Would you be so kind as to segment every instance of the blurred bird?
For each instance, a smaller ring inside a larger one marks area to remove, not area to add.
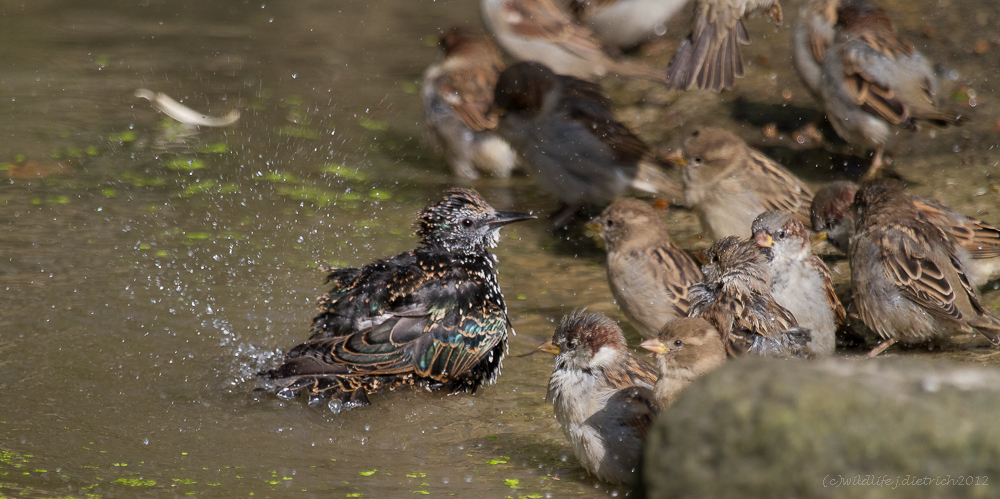
[[[682,249],[672,242],[666,228],[653,208],[646,203],[637,199],[623,198],[615,201],[591,222],[605,243],[607,254],[607,273],[611,291],[628,320],[644,337],[654,338],[665,323],[673,319],[687,316],[689,308],[688,289],[691,284],[701,281],[702,275],[696,264]]]
[[[855,198],[856,234],[851,240],[849,255],[852,287],[859,313],[865,324],[886,340],[868,354],[873,357],[898,341],[923,341],[960,332],[969,333],[978,332],[995,344],[1000,344],[1000,319],[985,311],[959,257],[959,249],[942,229],[931,223],[922,215],[899,181],[888,179],[879,179],[862,185]]]
[[[875,150],[871,165],[864,178],[873,178],[885,164],[883,156],[886,143],[895,134],[894,127],[915,131],[919,129],[919,121],[924,120],[940,125],[957,124],[963,120],[961,114],[938,108],[938,80],[926,58],[898,36],[886,12],[865,2],[845,2],[836,9],[836,34],[833,44],[823,53],[820,92],[829,121],[838,134],[850,143]]]
[[[617,51],[602,44],[593,31],[573,19],[567,11],[560,8],[551,0],[481,0],[481,10],[485,26],[491,31],[501,47],[517,60],[538,62],[549,67],[558,74],[569,75],[588,80],[594,80],[609,74],[650,80],[665,83],[666,76],[664,71],[651,68],[636,62],[621,60]]]
[[[835,350],[837,324],[846,325],[846,313],[836,294],[829,269],[818,256],[813,255],[810,244],[810,236],[803,223],[788,212],[780,211],[768,211],[759,215],[752,225],[753,239],[765,257],[772,272],[771,293],[777,303],[789,311],[795,318],[800,326],[810,330],[811,338],[806,347],[811,357],[829,356]]]
[[[683,149],[686,165],[684,172],[684,194],[686,203],[698,214],[703,228],[716,240],[733,234],[748,239],[750,225],[760,213],[770,210],[783,210],[793,214],[805,223],[810,223],[809,210],[812,194],[808,187],[790,172],[770,158],[750,147],[736,135],[721,128],[706,127],[697,130],[685,141]]]
[[[718,241],[705,252],[709,262],[703,266],[704,280],[691,286],[689,292],[691,304],[689,317],[700,317],[708,321],[719,331],[730,355],[751,354],[784,357],[806,357],[808,353],[807,344],[812,338],[808,329],[800,328],[794,316],[774,300],[770,290],[772,277],[764,258],[756,245],[733,236],[728,236]]]
[[[569,0],[568,4],[570,11],[576,19],[594,31],[601,40],[610,45],[622,48],[630,48],[666,33],[666,23],[685,6],[688,0]]]
[[[647,145],[614,117],[610,102],[599,85],[572,77],[556,74],[543,65],[535,62],[521,62],[511,66],[502,73],[496,87],[495,103],[501,114],[499,132],[520,155],[523,163],[535,180],[547,191],[565,204],[566,208],[555,218],[553,225],[559,227],[565,224],[577,210],[587,204],[606,204],[625,194],[630,187],[644,192],[659,193],[672,202],[679,202],[683,194],[679,183],[668,176],[663,169],[669,167],[667,161],[656,158]]]
[[[783,13],[777,0],[697,0],[692,31],[680,44],[668,68],[667,75],[668,89],[688,90],[693,88],[708,89],[718,92],[724,89],[733,90],[735,79],[744,76],[743,64],[738,45],[748,45],[751,40],[741,19],[746,15],[756,11],[764,11],[780,24]]]
[[[393,389],[411,384],[453,392],[474,391],[484,382],[491,383],[497,378],[507,344],[508,312],[497,279],[494,256],[487,250],[497,244],[501,226],[536,217],[494,210],[477,192],[467,189],[452,189],[440,200],[427,206],[419,215],[417,229],[420,244],[416,249],[358,268],[330,269],[328,279],[335,287],[319,299],[320,314],[311,321],[312,339],[288,352],[282,366],[259,374],[271,382],[279,397],[292,400],[305,390],[312,406],[332,396],[345,407],[369,405],[367,394],[383,387]]]
[[[681,391],[696,379],[720,366],[725,362],[727,355],[726,348],[717,329],[706,320],[699,318],[679,318],[666,323],[656,337],[643,341],[640,346],[655,353],[659,376],[654,388],[654,394],[658,410],[663,411],[674,402]]]
[[[623,334],[615,322],[600,313],[578,310],[562,318],[555,331],[552,340],[542,345],[538,349],[556,355],[554,368],[550,378],[547,398],[553,402],[556,415],[566,437],[584,468],[601,480],[612,483],[632,483],[645,435],[655,415],[653,389],[657,376],[652,366],[641,360],[628,350]]]
[[[944,205],[926,198],[910,195],[911,200],[919,213],[929,222],[941,229],[958,247],[958,256],[971,283],[978,288],[993,279],[1000,278],[1000,229],[985,222],[958,213]],[[813,222],[815,230],[827,232],[827,239],[836,247],[847,254],[850,237],[854,235],[855,221],[850,207],[858,190],[858,185],[847,181],[829,183],[817,192],[812,205]]]
[[[424,106],[425,136],[445,157],[454,174],[460,177],[474,179],[481,173],[498,177],[509,177],[516,166],[517,155],[496,132],[498,117],[489,112],[492,106],[496,81],[504,67],[499,50],[487,36],[456,27],[445,32],[440,39],[445,57],[430,66],[424,74],[421,94]]]

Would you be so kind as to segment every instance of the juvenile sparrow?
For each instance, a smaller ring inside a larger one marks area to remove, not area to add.
[[[702,267],[704,280],[691,286],[689,292],[691,304],[689,317],[700,317],[711,323],[720,333],[729,354],[734,356],[749,353],[768,356],[791,357],[806,357],[808,353],[807,344],[812,339],[809,330],[799,327],[795,318],[790,312],[775,301],[770,291],[772,276],[763,256],[756,245],[733,236],[728,236],[718,241],[705,252],[709,262]]]
[[[480,172],[497,177],[509,177],[516,166],[517,154],[496,132],[498,117],[490,112],[493,102],[495,84],[504,67],[499,50],[487,36],[456,27],[448,30],[439,38],[445,57],[429,67],[424,74],[421,94],[424,107],[425,136],[445,157],[454,174],[460,177],[472,179],[478,178]]]
[[[519,154],[527,170],[544,189],[568,206],[553,222],[553,226],[562,226],[581,207],[587,204],[607,204],[626,193],[630,187],[644,192],[659,193],[673,202],[679,202],[682,196],[680,185],[666,174],[667,163],[655,157],[646,144],[615,118],[611,108],[611,103],[599,85],[569,76],[557,75],[544,65],[534,62],[520,62],[509,67],[501,74],[496,88],[495,103],[501,114],[499,132]]]
[[[481,0],[481,10],[485,26],[492,32],[500,46],[516,59],[523,61],[536,61],[549,67],[558,74],[570,75],[583,79],[594,80],[608,74],[645,79],[666,83],[665,71],[657,70],[633,61],[622,60],[615,50],[602,44],[593,31],[572,18],[569,13],[556,5],[553,0]]]
[[[556,354],[555,364],[550,378],[547,398],[553,402],[556,416],[566,437],[584,468],[601,480],[612,483],[632,483],[645,435],[656,411],[653,389],[657,376],[652,366],[641,360],[628,350],[623,334],[614,321],[599,313],[578,310],[562,318],[555,331],[552,340],[540,346],[539,350]]]
[[[607,253],[607,273],[611,291],[628,320],[644,337],[654,338],[665,323],[673,319],[687,316],[689,310],[688,287],[702,280],[702,275],[696,264],[682,249],[672,242],[666,228],[653,208],[645,202],[630,198],[623,198],[615,201],[592,221],[600,236],[604,240]]]
[[[960,332],[978,332],[995,344],[1000,344],[1000,319],[985,311],[959,257],[959,247],[949,239],[947,233],[921,215],[913,200],[898,180],[878,179],[862,185],[855,198],[856,234],[851,240],[849,255],[852,287],[860,316],[866,325],[887,340],[870,352],[869,356],[876,355],[897,341],[920,341]]]
[[[910,45],[899,38],[884,10],[863,4],[859,5],[849,4],[838,7],[835,42],[824,53],[821,83],[821,95],[829,121],[837,133],[849,143],[875,150],[871,166],[864,178],[873,178],[884,165],[883,154],[887,142],[895,134],[894,126],[913,131],[918,130],[918,121],[925,120],[941,125],[959,123],[962,119],[960,114],[938,108],[938,81],[928,61]]]
[[[959,247],[958,256],[971,283],[978,287],[993,279],[1000,277],[1000,229],[987,223],[961,214],[940,203],[922,197],[909,195],[916,209],[925,219],[939,228]],[[857,184],[845,181],[829,183],[817,192],[812,205],[813,225],[816,231],[826,231],[828,240],[847,254],[850,237],[854,235],[855,222],[850,206],[858,189]]]
[[[417,229],[420,244],[416,249],[357,268],[331,269],[327,281],[335,283],[333,289],[319,298],[320,314],[311,321],[312,339],[289,350],[281,367],[260,373],[281,398],[292,399],[305,390],[312,406],[332,396],[346,407],[369,405],[367,394],[384,387],[391,389],[409,385],[443,388],[451,392],[474,391],[484,382],[491,383],[497,378],[506,348],[509,324],[507,310],[497,279],[494,256],[487,250],[498,243],[500,228],[509,223],[535,218],[525,214],[496,211],[476,192],[468,189],[452,189],[440,200],[427,206],[419,215]]]
[[[686,90],[693,88],[708,89],[718,92],[722,89],[732,90],[736,78],[744,76],[744,69],[738,45],[749,45],[751,40],[742,21],[745,15],[758,11],[764,11],[777,22],[782,21],[782,10],[777,0],[697,0],[692,31],[680,44],[668,68],[667,76],[668,88]]]
[[[785,168],[760,152],[750,147],[736,135],[721,128],[706,127],[697,130],[684,142],[683,151],[687,165],[684,170],[684,193],[686,204],[698,214],[703,228],[716,240],[733,234],[747,239],[750,235],[749,228],[757,215],[767,210],[783,210],[792,213],[805,223],[809,223],[809,210],[812,194],[806,185]]]
[[[653,391],[658,410],[663,411],[672,404],[683,389],[696,379],[717,368],[725,362],[727,355],[726,348],[717,329],[706,320],[699,318],[679,318],[666,323],[656,337],[643,341],[639,346],[655,353],[656,362],[659,375]]]
[[[846,324],[846,313],[835,292],[830,271],[820,258],[812,253],[809,234],[802,222],[787,212],[781,211],[767,211],[758,216],[752,225],[753,239],[765,257],[773,275],[770,290],[775,301],[790,312],[796,319],[799,325],[810,330],[811,338],[806,347],[811,357],[829,356],[835,350],[837,324]]]
[[[685,6],[688,0],[568,0],[569,9],[575,18],[593,30],[601,40],[610,45],[622,48],[629,48],[666,33],[666,23]]]

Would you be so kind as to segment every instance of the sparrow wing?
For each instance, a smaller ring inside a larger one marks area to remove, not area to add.
[[[557,44],[561,49],[583,58],[596,61],[609,56],[592,31],[571,18],[568,14],[555,5],[552,0],[506,0],[502,6],[504,19],[513,32],[523,37],[545,43]]]
[[[694,262],[686,253],[672,242],[668,242],[667,244],[646,250],[647,256],[653,263],[652,267],[659,282],[663,284],[667,292],[669,301],[664,305],[672,309],[674,315],[678,317],[687,317],[690,306],[689,288],[693,284],[699,282],[703,279],[703,275]]]
[[[450,71],[441,78],[438,90],[439,97],[451,107],[469,129],[475,131],[492,130],[496,128],[499,120],[498,116],[490,112],[493,102],[495,85],[503,67],[498,57],[495,61],[467,66]]]
[[[847,325],[846,311],[836,294],[832,279],[831,273],[827,265],[819,257],[814,255],[810,260],[810,264],[819,272],[823,280],[823,286],[829,305],[834,311],[837,318],[837,322],[843,326]]]
[[[791,213],[808,227],[812,226],[810,210],[813,194],[805,184],[781,165],[754,148],[748,148],[750,152],[746,167],[749,174],[765,180],[755,183],[755,187],[762,191],[760,198],[766,210],[779,210]]]
[[[937,202],[928,199],[917,197],[913,197],[914,206],[932,223],[951,235],[957,244],[970,254],[975,259],[993,258],[1000,256],[1000,229],[989,224],[955,212]]]

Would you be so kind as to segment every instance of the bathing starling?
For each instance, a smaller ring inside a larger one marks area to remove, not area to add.
[[[379,389],[415,385],[454,392],[474,391],[484,382],[495,382],[507,346],[508,312],[497,279],[494,256],[487,250],[497,244],[501,227],[509,223],[535,218],[531,215],[496,211],[476,192],[468,189],[452,189],[439,201],[426,207],[419,215],[416,231],[421,243],[416,249],[357,268],[330,268],[328,279],[334,288],[319,298],[319,315],[312,319],[310,340],[291,349],[280,367],[260,374],[273,381],[278,396],[290,400],[305,391],[312,406],[332,397],[346,407],[370,405],[367,394]]]

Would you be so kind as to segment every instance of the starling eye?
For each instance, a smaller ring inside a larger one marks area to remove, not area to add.
[[[468,218],[466,218],[461,221],[462,226],[468,228],[472,227],[474,223],[472,219]]]
[[[678,339],[674,341],[674,345],[675,347],[679,347],[683,346],[683,341],[680,339]]]

